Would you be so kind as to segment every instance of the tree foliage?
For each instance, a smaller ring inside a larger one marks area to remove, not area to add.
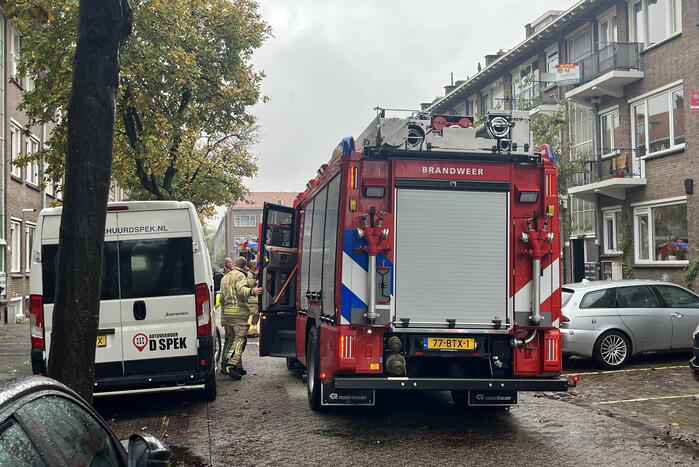
[[[260,99],[259,86],[264,74],[254,70],[250,62],[253,53],[270,34],[269,26],[261,19],[255,0],[132,0],[135,32],[121,53],[122,65],[117,107],[117,118],[113,177],[133,199],[182,199],[192,201],[202,213],[211,214],[215,205],[230,204],[241,197],[245,190],[241,178],[256,174],[256,161],[249,150],[257,135],[255,120],[247,109]],[[30,124],[55,122],[49,147],[34,157],[47,161],[47,179],[60,182],[63,174],[66,149],[66,122],[59,117],[65,114],[69,94],[73,52],[75,48],[78,0],[9,0],[7,7],[13,22],[24,36],[19,74],[35,76],[35,89],[26,91],[19,107],[28,113]]]

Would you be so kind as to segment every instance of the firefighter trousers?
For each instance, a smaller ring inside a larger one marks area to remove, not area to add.
[[[243,369],[242,356],[247,343],[247,338],[249,326],[246,314],[239,316],[229,316],[225,317],[224,322],[225,340],[223,352],[224,359],[222,363],[224,367],[232,365],[240,369]]]

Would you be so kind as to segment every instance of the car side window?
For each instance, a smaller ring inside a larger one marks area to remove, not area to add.
[[[651,308],[659,306],[657,298],[649,286],[633,286],[629,287],[622,287],[618,288],[617,299],[618,307],[623,308]]]
[[[34,400],[21,409],[27,412],[29,416],[40,421],[47,433],[49,440],[56,446],[61,456],[66,460],[66,465],[75,466],[108,467],[120,467],[124,465],[122,457],[114,445],[110,433],[88,412],[71,400],[57,396],[46,396]]]
[[[611,308],[615,307],[616,295],[616,288],[605,289],[592,291],[586,294],[583,298],[580,305],[580,309],[599,308]]]
[[[666,303],[668,307],[675,308],[695,308],[699,307],[699,297],[681,288],[667,285],[654,286]]]
[[[45,467],[45,464],[32,442],[20,425],[12,421],[4,427],[0,426],[0,466],[35,467]]]

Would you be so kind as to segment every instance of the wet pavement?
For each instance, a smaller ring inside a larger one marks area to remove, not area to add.
[[[629,417],[621,417],[592,405],[592,397],[577,396],[566,398],[543,394],[522,394],[520,405],[507,411],[456,410],[447,393],[378,393],[376,407],[336,409],[326,414],[313,413],[307,406],[305,385],[300,377],[287,372],[283,359],[256,358],[257,346],[251,342],[246,353],[249,374],[239,383],[219,376],[219,398],[213,403],[198,402],[193,394],[179,394],[119,397],[98,400],[95,404],[122,437],[143,428],[159,436],[175,450],[180,465],[353,465],[419,464],[428,465],[459,464],[542,464],[577,465],[583,458],[588,465],[689,465],[699,463],[699,446]],[[576,392],[587,394],[583,384]],[[590,388],[599,386],[600,382],[593,382]]]
[[[638,357],[624,371],[600,372],[588,360],[572,359],[566,362],[566,373],[581,374],[581,384],[569,393],[521,394],[520,405],[504,412],[455,409],[447,393],[379,393],[374,408],[350,408],[319,415],[309,410],[302,378],[287,371],[283,360],[257,357],[257,345],[251,341],[246,352],[247,375],[240,383],[219,375],[219,398],[211,404],[199,401],[195,393],[187,392],[96,398],[95,406],[122,438],[141,430],[156,435],[172,449],[176,466],[241,465],[318,465],[453,464],[512,465],[518,464],[660,465],[696,465],[699,460],[698,428],[697,423],[699,386],[689,375],[686,355],[666,355]],[[0,328],[0,379],[30,374],[28,324]]]

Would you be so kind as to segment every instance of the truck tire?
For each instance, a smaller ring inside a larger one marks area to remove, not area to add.
[[[322,411],[321,398],[321,383],[319,373],[320,355],[320,341],[317,328],[313,326],[310,331],[307,347],[307,392],[309,405],[312,410],[317,411]]]
[[[200,398],[205,401],[212,402],[216,399],[217,395],[216,378],[216,371],[214,367],[210,373],[207,377],[204,384],[205,388],[201,391]]]
[[[220,331],[217,327],[216,332],[215,342],[214,353],[214,362],[218,364],[221,360],[222,356],[222,341]]]

